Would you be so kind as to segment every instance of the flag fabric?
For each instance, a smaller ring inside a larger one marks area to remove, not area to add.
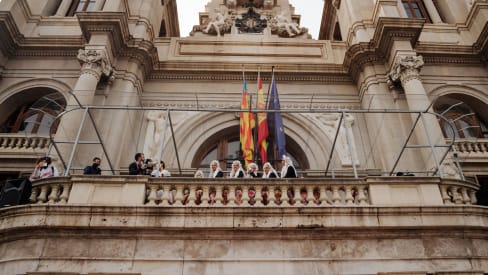
[[[286,145],[284,129],[281,112],[269,112],[267,117],[268,119],[269,130],[273,133],[275,139],[275,143],[278,150],[279,158],[280,160],[284,154],[286,156]],[[273,74],[271,88],[271,92],[269,98],[268,106],[268,110],[280,110],[280,104],[278,94],[277,87],[275,79]]]
[[[267,138],[269,134],[268,128],[267,115],[266,113],[258,113],[257,118],[258,140],[257,138],[258,146],[258,151],[260,155],[263,164],[267,162]],[[266,109],[261,79],[258,73],[258,81],[257,104],[257,109],[262,110]]]
[[[240,123],[240,137],[241,149],[243,153],[243,157],[245,162],[245,166],[247,167],[248,163],[252,162],[253,158],[254,148],[254,142],[253,138],[252,129],[255,124],[254,117],[250,111],[249,113],[250,106],[249,97],[247,93],[247,86],[245,78],[243,84],[243,89],[241,102]]]

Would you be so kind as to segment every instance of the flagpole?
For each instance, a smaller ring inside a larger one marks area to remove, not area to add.
[[[255,128],[254,126],[255,131],[253,132],[254,148],[254,154],[253,158],[255,163],[258,163],[258,154],[259,154],[258,150],[259,146],[258,141],[259,121],[258,114],[256,111],[253,115],[255,120]],[[260,69],[260,65],[258,68],[258,76],[257,80],[258,84],[258,89],[256,95],[256,110],[258,110],[259,97],[258,92],[259,94],[259,89]],[[252,104],[252,99],[251,102]]]
[[[266,101],[265,108],[268,109],[268,101],[269,99],[270,89],[272,85],[271,83],[268,87],[267,96]],[[272,66],[272,81],[274,78],[274,70],[275,66]]]

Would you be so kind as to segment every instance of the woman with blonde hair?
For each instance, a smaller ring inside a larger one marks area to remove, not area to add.
[[[224,176],[224,175],[221,169],[218,161],[217,160],[213,160],[210,164],[210,169],[209,178],[223,178]]]

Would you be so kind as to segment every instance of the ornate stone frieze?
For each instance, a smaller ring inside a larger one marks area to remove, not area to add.
[[[408,55],[410,56],[397,57],[392,69],[388,75],[389,77],[389,82],[392,83],[400,81],[403,87],[409,81],[413,79],[420,79],[420,69],[423,67],[424,63],[422,56]]]
[[[97,78],[99,81],[101,77],[103,75],[110,77],[113,71],[107,56],[103,50],[88,50],[80,49],[77,57],[82,67],[81,71],[84,73],[91,74]]]

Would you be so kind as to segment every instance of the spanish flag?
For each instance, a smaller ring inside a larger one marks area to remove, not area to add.
[[[252,130],[255,124],[254,115],[249,111],[250,107],[249,97],[247,93],[247,86],[245,78],[243,84],[243,89],[241,102],[240,123],[240,137],[241,149],[243,153],[243,157],[245,162],[245,167],[247,167],[248,163],[252,162],[253,158],[254,148],[254,144]]]
[[[263,164],[267,162],[267,138],[269,134],[268,130],[267,115],[266,113],[257,113],[258,129],[258,151],[260,155]],[[264,99],[262,84],[260,74],[258,74],[258,81],[257,104],[257,109],[262,110],[266,109],[266,105]]]

